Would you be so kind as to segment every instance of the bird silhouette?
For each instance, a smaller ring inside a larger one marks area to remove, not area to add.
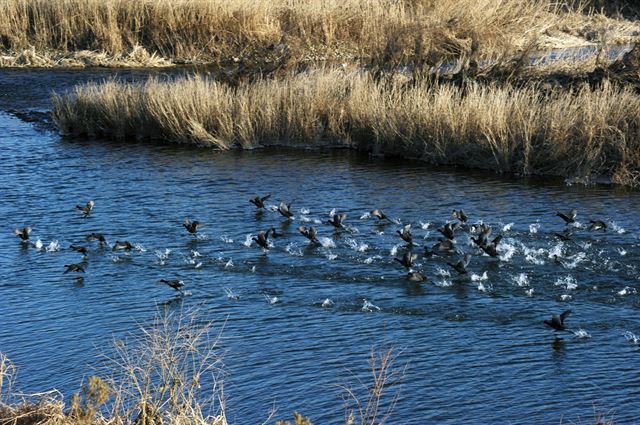
[[[412,282],[423,282],[427,280],[427,278],[425,275],[418,271],[409,271],[406,276],[406,279]]]
[[[83,264],[79,263],[72,263],[74,264],[69,264],[63,265],[66,269],[64,273],[75,272],[77,272],[84,273],[85,271]]]
[[[320,244],[319,240],[317,238],[317,231],[314,227],[310,227],[308,228],[304,226],[300,226],[298,229],[300,233],[312,242],[316,244]]]
[[[82,254],[86,256],[88,252],[88,250],[85,246],[70,245],[70,249],[71,249]]]
[[[86,239],[90,241],[95,240],[96,240],[100,242],[100,245],[107,245],[107,243],[106,239],[102,233],[92,233],[88,235],[87,235]]]
[[[266,250],[270,249],[269,248],[268,239],[271,229],[270,229],[266,231],[260,231],[256,236],[252,237],[252,240],[256,242],[259,246]]]
[[[192,221],[187,218],[185,218],[183,225],[190,234],[195,235],[199,229],[203,226],[203,223],[196,221],[197,220]]]
[[[258,208],[263,208],[265,207],[264,202],[265,201],[270,198],[270,196],[272,195],[268,194],[267,195],[263,197],[257,196],[254,198],[249,200],[249,202],[250,202],[256,206]]]
[[[84,207],[79,205],[76,205],[75,209],[80,212],[86,217],[90,215],[92,211],[93,207],[95,203],[93,200],[89,200]]]
[[[396,258],[393,259],[398,262],[402,265],[407,268],[411,268],[413,266],[413,262],[417,259],[418,255],[417,254],[413,254],[410,252],[404,252],[402,259]]]
[[[566,317],[570,315],[573,312],[570,310],[566,310],[558,316],[555,314],[552,315],[551,320],[545,320],[542,322],[557,331],[568,331],[564,324]]]
[[[458,211],[454,209],[452,213],[452,217],[460,221],[460,223],[465,224],[467,223],[468,218],[465,212],[461,209]]]
[[[339,229],[344,227],[343,224],[344,220],[346,220],[347,216],[346,214],[333,214],[329,220],[326,222],[328,223]]]
[[[384,213],[381,209],[375,209],[370,212],[370,215],[377,218],[381,221],[382,220],[389,220],[389,219]]]
[[[456,223],[450,222],[444,225],[442,229],[437,229],[437,231],[444,235],[447,239],[452,240],[455,238],[455,234],[454,236],[455,231],[461,227],[460,223]]]
[[[22,242],[27,242],[29,239],[29,235],[32,231],[31,227],[28,226],[21,229],[17,228],[14,230],[14,234],[21,238]]]
[[[557,216],[563,219],[567,225],[570,224],[575,223],[575,220],[577,215],[577,211],[575,208],[568,211],[570,212],[565,213],[561,212],[557,212],[556,215]]]
[[[158,282],[165,284],[170,287],[178,291],[182,294],[184,295],[183,289],[185,285],[183,281],[179,279],[160,279],[160,281]]]
[[[131,251],[134,247],[130,242],[126,241],[116,241],[112,249],[114,251],[123,250],[127,251]]]
[[[466,253],[464,257],[454,264],[447,261],[447,265],[451,266],[454,270],[460,274],[467,274],[468,270],[467,272],[466,266],[467,267],[469,263],[471,258],[471,254]]]
[[[403,226],[402,230],[398,230],[396,231],[404,241],[408,243],[410,245],[413,243],[411,231],[411,224],[406,224],[408,225]]]
[[[604,221],[598,220],[590,220],[590,225],[588,229],[592,231],[596,230],[601,230],[606,231],[607,229],[607,225]]]
[[[290,211],[291,207],[291,203],[287,204],[283,201],[279,204],[278,208],[278,212],[279,210],[280,214],[289,219],[293,217],[293,213]]]

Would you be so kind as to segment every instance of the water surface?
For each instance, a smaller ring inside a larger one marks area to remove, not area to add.
[[[626,339],[625,332],[640,334],[638,283],[640,259],[637,219],[640,193],[612,187],[568,186],[560,181],[530,181],[471,172],[430,168],[416,162],[381,160],[346,151],[287,151],[215,152],[204,149],[122,142],[64,140],[48,130],[44,116],[34,115],[34,124],[0,112],[0,190],[3,230],[0,235],[0,347],[19,367],[18,385],[24,392],[56,388],[69,395],[91,371],[101,347],[152,319],[159,307],[175,310],[195,306],[225,329],[227,414],[232,423],[261,423],[275,403],[281,418],[299,410],[319,423],[339,423],[343,416],[339,385],[365,378],[370,347],[390,342],[402,350],[398,363],[408,365],[392,424],[549,423],[592,419],[594,409],[614,412],[618,423],[634,423],[640,412],[639,347]],[[416,254],[435,243],[453,208],[464,208],[473,223],[481,220],[503,235],[498,260],[481,254],[463,230],[457,235],[458,250],[473,253],[468,275],[459,276],[445,264],[459,256],[419,257],[414,267],[430,279],[421,285],[405,280],[406,270],[395,261],[407,249],[396,233],[403,223],[412,223]],[[1,71],[0,76],[0,107],[28,113],[49,111],[48,92],[108,74],[74,71]],[[138,246],[131,254],[115,253],[84,240],[87,233],[102,231],[110,243],[127,239]],[[91,246],[83,285],[62,267],[82,258],[67,247],[72,243]],[[566,333],[560,342],[541,321],[568,308],[574,311],[566,323],[581,336]],[[566,227],[555,211],[577,208],[578,220],[572,242],[561,242],[554,234]],[[251,234],[273,227],[284,233],[267,253],[249,242]],[[332,210],[347,213],[348,230],[336,232],[326,223]],[[158,282],[159,278],[183,278],[190,294],[184,297]],[[20,243],[12,229],[32,225],[31,242],[42,241],[42,249]],[[323,246],[312,246],[296,229],[301,225],[317,227]],[[200,238],[191,237],[180,224],[187,217],[205,222]],[[292,203],[295,219],[288,221],[271,209],[282,200]],[[269,209],[258,215],[249,198],[270,192]],[[366,214],[373,208],[382,208],[395,222],[381,224]],[[91,198],[96,202],[93,214],[85,219],[73,209]],[[607,221],[607,232],[581,230],[593,217]],[[61,249],[48,253],[46,247],[56,240]],[[378,307],[363,311],[364,299]],[[128,79],[146,75],[122,72]],[[327,297],[333,301],[332,307],[321,307]],[[171,250],[165,261],[158,254]],[[241,299],[228,298],[229,289]]]

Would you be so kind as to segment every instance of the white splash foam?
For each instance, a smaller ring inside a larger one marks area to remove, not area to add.
[[[294,243],[290,243],[285,247],[285,251],[291,255],[301,257],[303,256],[303,252],[302,249],[298,248],[296,244]]]
[[[534,234],[538,233],[539,227],[540,229],[540,224],[538,223],[533,223],[529,225],[529,232],[530,234]]]
[[[561,241],[550,250],[549,249],[548,258],[550,259],[554,259],[552,258],[557,257],[559,258],[563,257],[563,251],[565,246],[563,242]]]
[[[523,287],[528,287],[530,283],[529,282],[529,278],[525,273],[521,273],[516,276],[513,277],[513,281],[516,286]]]
[[[626,230],[622,227],[617,224],[618,223],[612,222],[610,224],[611,229],[615,231],[615,232],[619,234],[623,234],[626,233]]]
[[[516,247],[513,245],[505,242],[498,244],[497,250],[500,252],[499,259],[504,262],[509,262],[516,252]]]
[[[480,282],[477,287],[478,291],[479,291],[484,293],[491,292],[493,289],[491,285],[485,285],[481,282]]]
[[[579,329],[573,332],[576,338],[585,339],[590,339],[591,337],[591,335],[586,331],[582,329]]]
[[[41,239],[38,238],[36,242],[35,242],[33,246],[39,251],[43,249],[43,244],[41,240]]]
[[[195,236],[195,238],[196,240],[201,241],[205,241],[209,239],[209,237],[208,235],[203,233],[200,233]]]
[[[442,268],[437,268],[435,273],[437,276],[446,277],[451,277],[450,271]]]
[[[525,261],[533,264],[540,265],[544,265],[545,261],[541,257],[545,255],[545,250],[542,248],[534,249],[527,247],[523,244],[521,244],[525,257]]]
[[[229,259],[226,263],[224,267],[227,268],[233,267],[234,265],[234,264],[232,260],[233,259]]]
[[[333,218],[333,215],[334,217],[336,213],[336,209],[334,207],[329,213],[329,218]]]
[[[360,252],[364,252],[369,249],[369,245],[363,242],[360,242],[360,243],[353,239],[350,238],[345,240],[345,241],[350,248],[355,251]]]
[[[626,250],[622,248],[618,248],[617,250],[620,256],[624,256],[628,253],[627,252]]]
[[[318,240],[322,246],[322,247],[327,248],[335,248],[336,246],[335,242],[331,239],[327,237],[319,237]]]
[[[325,308],[333,307],[334,303],[331,299],[327,298],[322,302],[321,306]]]
[[[563,286],[568,290],[575,290],[578,286],[577,280],[572,276],[568,275],[562,278],[558,278],[554,284],[556,286]]]
[[[227,298],[235,300],[240,300],[240,295],[236,293],[230,288],[225,287],[224,290],[227,296]]]
[[[255,273],[256,269],[256,268],[255,264],[253,267],[252,265],[251,272],[254,273]]]
[[[532,297],[534,292],[534,290],[535,289],[531,288],[527,290],[526,289],[525,293],[527,296]]]
[[[585,259],[586,259],[586,253],[582,252],[580,252],[566,259],[570,261],[564,263],[564,266],[569,269],[573,269],[581,262]]]
[[[444,279],[440,279],[442,280],[437,280],[433,283],[437,286],[440,287],[449,287],[453,285],[453,282],[450,280]]]
[[[268,304],[273,305],[277,304],[280,300],[277,296],[270,297],[269,295],[265,294],[263,294],[264,297]]]
[[[382,257],[378,255],[374,255],[376,256],[369,257],[364,260],[364,263],[367,264],[371,264],[376,260],[381,259]]]
[[[488,280],[488,278],[487,271],[483,271],[485,272],[481,275],[478,275],[474,273],[471,276],[471,280],[474,282],[479,282]]]
[[[426,230],[430,228],[431,224],[431,222],[424,222],[420,221],[419,223],[422,230]]]
[[[570,295],[568,294],[564,294],[560,296],[561,300],[564,301],[568,301],[572,299],[573,297]]]
[[[50,253],[52,252],[56,252],[60,250],[60,246],[57,240],[52,240],[46,248],[45,250]]]
[[[252,234],[248,234],[245,236],[245,240],[243,243],[244,246],[247,247],[251,247],[253,242],[252,238],[253,236]]]
[[[337,259],[338,255],[331,252],[332,251],[327,251],[327,254],[326,252],[325,256],[328,260],[333,261],[333,260]]]
[[[367,312],[379,311],[381,310],[380,307],[377,306],[365,299],[363,301],[362,311]]]
[[[403,244],[399,244],[394,246],[393,246],[390,251],[390,255],[392,256],[396,256],[399,248],[404,246]]]
[[[234,240],[226,235],[222,235],[221,237],[220,235],[220,240],[225,243],[233,243],[234,241]]]
[[[299,213],[300,211],[300,214],[304,215],[308,215],[310,212],[311,211],[307,208],[303,208],[305,207],[301,208],[300,207]]]
[[[191,250],[191,252],[190,253],[192,258],[195,258],[202,257],[202,256],[199,252],[195,250]]]
[[[370,218],[370,214],[367,212],[368,213],[363,213],[365,214],[361,215],[360,220],[362,220]]]
[[[639,344],[640,342],[640,338],[638,337],[633,333],[629,331],[625,331],[623,334],[623,335],[627,340],[628,341],[634,344]]]
[[[503,232],[507,232],[511,230],[513,228],[514,224],[513,222],[511,223],[509,223],[503,226],[502,231]]]
[[[139,252],[146,252],[147,250],[142,244],[136,243],[134,244],[133,245],[134,249],[138,251]]]
[[[203,263],[201,262],[197,262],[194,266],[195,269],[200,269],[203,265]]]
[[[620,296],[624,296],[632,294],[637,294],[637,290],[628,286],[626,286],[621,290],[616,293]]]

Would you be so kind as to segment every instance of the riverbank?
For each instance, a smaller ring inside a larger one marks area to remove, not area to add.
[[[640,181],[640,141],[637,124],[640,118],[640,96],[633,89],[604,80],[594,88],[585,83],[568,90],[534,83],[517,86],[509,84],[481,84],[470,81],[459,86],[435,82],[429,78],[413,80],[402,74],[378,79],[366,72],[331,69],[290,75],[282,79],[261,79],[234,87],[206,77],[181,78],[166,83],[153,79],[143,83],[123,83],[116,80],[76,87],[71,92],[53,97],[53,118],[63,134],[74,136],[144,139],[224,149],[251,149],[276,145],[349,147],[380,155],[414,158],[433,164],[485,169],[522,175],[552,175],[587,180],[604,177],[614,183],[637,186]]]
[[[113,0],[8,0],[0,4],[0,67],[78,67],[165,66],[177,64],[242,63],[250,67],[288,67],[300,63],[324,61],[355,62],[359,64],[389,65],[406,64],[429,66],[461,58],[481,60],[492,58],[509,58],[524,50],[544,50],[588,45],[632,43],[640,39],[640,23],[609,11],[573,6],[574,2],[556,2],[548,0],[483,1],[381,0],[373,2],[362,0],[333,1],[305,0],[252,1],[238,0],[124,2]]]

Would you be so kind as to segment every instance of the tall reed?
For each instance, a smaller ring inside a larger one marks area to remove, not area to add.
[[[561,7],[563,3],[552,0],[136,0],[1,0],[0,5],[0,50],[18,52],[31,48],[36,52],[75,52],[85,50],[104,52],[112,56],[126,54],[138,46],[164,58],[209,61],[258,58],[267,60],[360,57],[379,63],[435,63],[442,60],[474,55],[489,56],[504,55],[532,45],[552,34],[555,45],[562,42],[557,34],[579,34],[597,23],[601,27],[614,28],[613,23],[603,17],[597,22],[583,15]]]
[[[594,90],[587,86],[571,91],[557,89],[546,93],[537,85],[522,87],[470,84],[464,88],[437,84],[427,80],[414,82],[395,79],[376,81],[369,73],[350,73],[340,70],[318,70],[278,80],[261,80],[234,88],[213,80],[196,76],[166,83],[153,79],[140,84],[111,81],[77,87],[68,93],[54,96],[53,118],[63,134],[98,137],[151,139],[213,147],[218,149],[247,148],[275,145],[341,145],[379,153],[416,158],[435,164],[448,164],[522,174],[573,176],[605,175],[620,183],[636,185],[640,182],[640,96],[629,89],[606,83]]]

